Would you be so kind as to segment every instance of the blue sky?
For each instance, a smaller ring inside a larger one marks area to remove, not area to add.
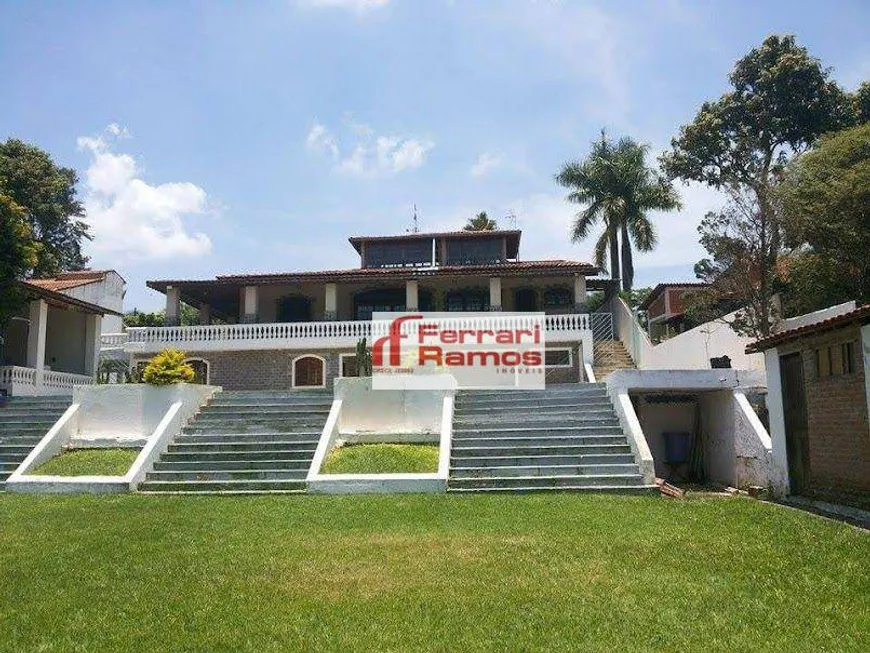
[[[128,307],[160,308],[163,297],[143,286],[148,278],[199,278],[221,273],[354,267],[358,262],[346,240],[348,235],[393,233],[407,230],[416,203],[422,230],[457,228],[479,210],[524,230],[522,257],[590,260],[592,243],[570,244],[567,235],[573,211],[552,179],[563,161],[583,156],[602,126],[615,135],[630,135],[659,152],[705,100],[722,94],[733,62],[770,33],[794,33],[850,90],[870,76],[870,3],[856,2],[586,2],[422,0],[287,0],[264,3],[166,2],[12,2],[0,1],[0,139],[16,136],[47,149],[59,163],[78,169],[95,241],[87,247],[95,267],[116,267],[128,281]],[[696,223],[721,200],[704,186],[683,187],[684,211],[656,217],[661,243],[655,252],[638,256],[638,283],[691,278],[692,264],[704,254],[697,242]]]

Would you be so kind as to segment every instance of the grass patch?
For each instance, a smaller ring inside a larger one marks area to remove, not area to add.
[[[121,476],[125,475],[140,452],[140,449],[122,448],[88,448],[66,450],[41,465],[30,473],[36,475],[81,476],[95,475],[106,476]]]
[[[333,449],[324,461],[321,472],[327,474],[375,474],[398,473],[434,473],[438,471],[439,455],[439,447],[435,445],[413,444],[394,444],[353,444]]]
[[[866,651],[870,632],[870,579],[865,568],[870,555],[869,533],[793,510],[744,499],[691,499],[567,494],[508,496],[405,495],[355,496],[33,496],[0,494],[0,651],[330,651],[353,650],[402,651]]]

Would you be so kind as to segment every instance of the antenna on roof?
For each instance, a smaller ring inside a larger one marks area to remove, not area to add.
[[[513,210],[509,210],[505,218],[508,224],[511,229],[517,229],[517,217]]]
[[[413,206],[413,224],[412,233],[419,233],[419,226],[418,222],[417,207],[415,203]]]

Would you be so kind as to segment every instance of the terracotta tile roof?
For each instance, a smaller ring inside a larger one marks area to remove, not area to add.
[[[584,262],[563,260],[542,260],[503,263],[497,264],[426,267],[370,268],[259,274],[218,275],[212,280],[155,280],[147,282],[148,287],[163,292],[167,286],[222,284],[241,285],[287,283],[304,281],[365,280],[391,278],[398,280],[445,276],[456,276],[480,274],[497,274],[507,276],[521,276],[527,272],[594,275],[599,271],[595,266]]]
[[[655,300],[659,296],[667,289],[678,288],[702,288],[709,287],[709,284],[701,282],[667,282],[656,285],[650,293],[638,307],[641,310],[646,310]]]
[[[121,316],[121,313],[75,298],[31,281],[22,281],[21,284],[25,289],[29,296],[45,300],[49,305],[71,310],[75,310],[86,313],[104,315],[108,314]]]
[[[60,291],[104,280],[110,270],[81,270],[83,271],[64,272],[52,277],[28,280],[29,284],[55,291]]]
[[[746,348],[746,353],[758,353],[779,345],[807,335],[830,330],[855,322],[864,323],[870,322],[870,303],[852,311],[817,322],[777,333],[749,344]]]

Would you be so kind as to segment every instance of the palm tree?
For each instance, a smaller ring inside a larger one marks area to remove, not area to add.
[[[572,240],[577,243],[588,237],[592,229],[600,220],[605,228],[595,245],[595,265],[603,268],[609,257],[611,279],[622,279],[622,290],[632,290],[634,274],[632,242],[639,251],[651,251],[657,244],[656,231],[648,215],[649,211],[670,211],[680,207],[679,197],[671,184],[657,170],[646,165],[645,158],[649,148],[625,136],[614,145],[602,131],[601,139],[593,143],[591,153],[584,161],[566,163],[556,178],[559,184],[570,189],[567,201],[586,206],[577,215],[571,231]]]
[[[470,218],[463,228],[464,231],[492,231],[497,229],[497,223],[494,219],[490,219],[485,211],[484,211],[477,214],[474,218]]]

